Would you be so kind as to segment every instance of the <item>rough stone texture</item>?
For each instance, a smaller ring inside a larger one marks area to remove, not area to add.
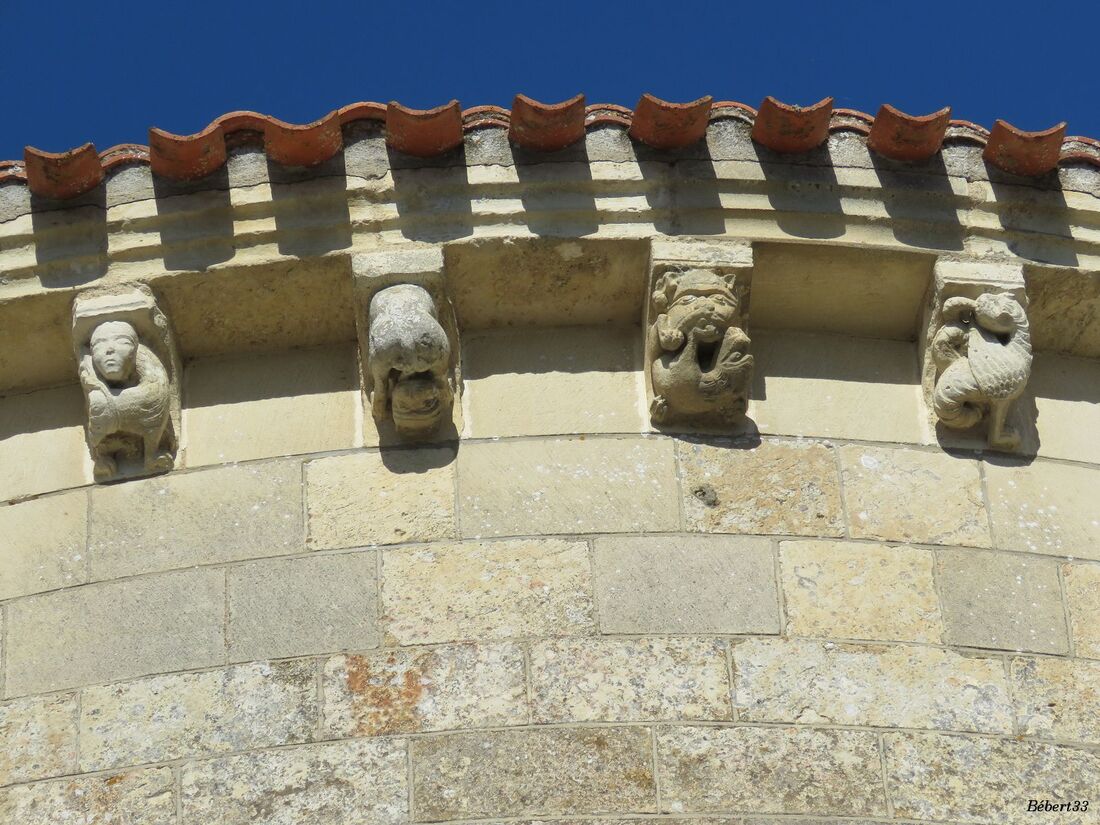
[[[840,449],[850,533],[852,537],[897,541],[989,547],[990,543],[977,463],[940,452],[925,452],[857,446],[847,446]]]
[[[986,476],[995,543],[998,547],[1047,554],[1100,560],[1100,508],[1097,504],[1097,492],[1100,488],[1100,469],[1037,461],[1028,465],[986,462],[984,466]]]
[[[605,633],[695,633],[738,634],[779,632],[779,610],[771,541],[762,537],[692,536],[600,537],[593,542],[593,566],[601,632]]]
[[[77,695],[66,694],[18,699],[0,704],[0,786],[72,773],[77,771]]]
[[[83,429],[84,413],[83,395],[78,386],[45,390],[0,398],[0,466],[5,469],[0,475],[0,501],[83,485],[90,481],[90,472],[85,469],[87,450]],[[64,341],[66,350],[70,349],[66,331]]]
[[[439,448],[381,450],[320,459],[306,464],[309,545],[315,549],[322,549],[433,540],[452,537],[454,533],[454,493],[453,468],[455,449]]]
[[[161,477],[98,488],[92,491],[89,533],[89,553],[93,581],[197,565],[302,552],[301,466],[295,461],[277,461],[189,473],[175,473]]]
[[[946,643],[976,647],[1064,654],[1068,652],[1068,640],[1055,563],[1007,553],[944,549],[937,551],[937,578],[941,595],[946,629]]]
[[[787,621],[787,633],[795,636],[937,643],[942,642],[943,626],[933,578],[934,554],[926,549],[828,541],[787,541],[780,544],[780,566]]]
[[[1100,662],[1046,658],[1015,658],[1010,662],[1016,711],[1022,733],[1044,738],[1100,744]]]
[[[403,548],[384,551],[382,565],[383,619],[387,640],[402,644],[426,644],[438,642],[521,637],[589,634],[595,631],[591,598],[591,577],[586,544],[547,539],[543,541],[505,541],[435,545],[423,548]]]
[[[820,443],[766,441],[753,448],[684,442],[678,445],[682,478],[685,520],[689,529],[707,532],[841,536],[844,532],[836,464],[832,449]]]
[[[224,662],[224,572],[220,570],[195,570],[87,586],[23,599],[8,604],[5,695],[12,696],[130,678],[154,673],[212,666]]]
[[[1034,398],[1040,455],[1100,464],[1100,440],[1092,436],[1100,429],[1100,400],[1097,394],[1100,383],[1100,361],[1094,359],[1072,358],[1039,351],[1035,357],[1029,389]]]
[[[534,723],[609,721],[725,720],[731,718],[725,644],[721,641],[702,639],[566,639],[532,643],[531,652],[532,710]]]
[[[87,579],[87,560],[85,551],[87,524],[87,492],[77,491],[0,507],[0,600],[21,596],[84,583]]]
[[[659,728],[657,736],[657,762],[661,785],[662,812],[804,813],[855,816],[881,815],[885,814],[879,754],[875,735],[867,732],[771,728],[683,727]]]
[[[477,443],[464,445],[459,455],[459,503],[463,535],[469,537],[590,532],[635,532],[676,530],[679,525],[672,444],[666,440],[639,438],[574,439]]]
[[[325,702],[324,724],[327,735],[334,738],[525,724],[528,720],[525,667],[522,649],[514,643],[441,646],[428,649],[396,649],[365,655],[340,655],[325,662],[323,681]]]
[[[315,654],[323,652],[374,647],[378,642],[375,552],[368,552],[260,562],[234,566],[228,572],[228,621],[229,657],[232,662]]]
[[[173,774],[171,768],[153,768],[108,775],[77,778],[15,787],[0,791],[0,822],[22,825],[129,825],[176,825],[176,805]]]
[[[1073,564],[1067,563],[1062,568],[1067,603],[1076,655],[1081,657],[1100,658],[1100,565]]]
[[[262,662],[202,673],[188,673],[159,676],[106,687],[86,688],[81,695],[81,769],[90,771],[303,742],[311,738],[318,714],[315,665],[307,660],[270,663]]]
[[[413,740],[410,745],[413,768],[414,820],[425,821],[514,815],[585,814],[624,812],[655,813],[656,805],[650,732],[645,728],[604,728],[527,730],[443,735]]]
[[[1096,822],[1095,793],[1100,784],[1100,756],[1082,750],[1009,740],[916,733],[886,733],[885,740],[886,777],[895,817],[925,820],[1019,825],[1047,818],[1061,825],[1084,825]],[[1029,799],[1043,799],[1055,802],[1090,800],[1092,810],[1086,813],[1037,814],[1026,810]]]
[[[741,719],[752,721],[938,729],[999,733],[1013,733],[1012,705],[1001,659],[970,658],[936,648],[905,645],[873,646],[775,639],[746,641],[734,644],[735,703]]]
[[[185,766],[182,775],[182,825],[257,825],[302,825],[310,821],[334,825],[406,823],[408,814],[408,798],[405,742],[399,739],[367,739],[258,752]]]

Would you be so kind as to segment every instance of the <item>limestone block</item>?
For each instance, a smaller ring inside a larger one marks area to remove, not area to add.
[[[1022,733],[1043,738],[1100,744],[1100,662],[1047,658],[1019,658],[1012,659],[1011,668],[1016,711]]]
[[[401,825],[408,821],[408,797],[405,741],[398,739],[368,739],[263,751],[187,765],[182,770],[182,817],[179,825],[251,825],[260,822],[278,825],[367,822],[383,825]]]
[[[937,551],[937,580],[942,600],[947,643],[973,647],[1065,654],[1068,650],[1067,633],[1055,562],[1006,553],[943,549]]]
[[[591,573],[585,544],[557,540],[519,541],[437,544],[421,548],[397,548],[382,552],[382,602],[386,638],[400,644],[428,644],[447,641],[589,634],[595,631],[591,598]]]
[[[596,539],[593,546],[593,573],[602,633],[665,633],[738,634],[779,632],[779,609],[771,542],[760,537],[676,536],[611,537]]]
[[[472,644],[442,646],[425,649],[392,649],[370,654],[333,656],[325,663],[323,681],[325,702],[324,723],[327,736],[337,738],[527,724],[528,716],[523,649],[514,643],[476,645]]]
[[[932,551],[913,547],[889,547],[882,545],[828,541],[787,541],[780,544],[780,566],[787,621],[787,633],[794,636],[936,643],[942,642],[943,624],[934,583],[934,556]]]
[[[678,446],[682,478],[685,521],[689,529],[706,532],[842,536],[843,530],[840,489],[833,449],[820,443],[765,441],[752,448],[730,444],[681,442]]]
[[[228,623],[229,657],[232,662],[316,654],[328,651],[371,648],[378,644],[375,552],[363,552],[307,558],[265,561],[234,566],[228,570]]]
[[[582,438],[464,444],[458,459],[460,518],[464,537],[599,532],[636,532],[675,530],[679,527],[673,447],[670,440],[650,438]]]
[[[87,529],[87,493],[83,490],[0,507],[0,600],[81,584],[87,581],[87,555],[85,550]]]
[[[84,688],[80,712],[80,762],[84,772],[304,742],[311,739],[318,715],[315,665],[307,660],[270,663],[264,662],[205,672],[164,675],[103,687]]]
[[[441,447],[410,450],[380,450],[319,459],[306,464],[306,495],[309,523],[309,546],[315,550],[366,545],[438,540],[454,536],[454,447]]]
[[[1100,565],[1074,564],[1064,564],[1062,570],[1076,656],[1100,659]]]
[[[852,445],[839,448],[850,534],[854,538],[862,538],[919,543],[963,545],[978,547],[990,547],[989,532],[978,467],[975,461],[937,452],[869,447]]]
[[[14,696],[124,679],[161,672],[207,667],[224,662],[224,572],[216,569],[187,571],[86,586],[12,601],[7,608],[6,695]]]
[[[1100,386],[1100,360],[1067,357],[1039,351],[1035,357],[1029,391],[1034,400],[1038,435],[1038,455],[1100,464],[1100,440],[1094,436],[1100,429]]]
[[[74,692],[40,697],[29,697],[0,703],[0,786],[70,774],[77,772],[77,696]]]
[[[0,821],[22,825],[58,825],[62,823],[77,823],[91,825],[176,825],[176,799],[172,768],[151,768],[108,775],[81,777],[14,787],[0,791]]]
[[[91,474],[85,470],[87,452],[83,427],[84,416],[82,392],[77,387],[63,387],[0,398],[0,466],[5,470],[0,475],[0,501],[83,485],[91,481]]]
[[[868,732],[779,728],[735,728],[682,726],[661,728],[657,734],[657,769],[660,777],[662,812],[678,813],[715,811],[862,816],[885,814],[877,736]]]
[[[1028,799],[1045,799],[1054,802],[1094,799],[1096,787],[1100,787],[1100,756],[1072,748],[1000,739],[917,733],[888,733],[884,736],[886,779],[896,818],[1010,825],[1025,825],[1044,815],[1026,812]],[[1095,811],[1083,813],[1064,812],[1053,815],[1060,825],[1084,825],[1095,822]]]
[[[1097,502],[1100,488],[1100,469],[1039,461],[1028,464],[989,462],[984,463],[995,545],[1002,548],[1061,556],[1100,560],[1100,506]]]
[[[88,550],[93,581],[191,566],[301,552],[304,548],[301,506],[301,467],[297,461],[277,461],[174,474],[170,477],[99,488],[92,491]]]
[[[655,813],[656,805],[650,732],[644,728],[535,729],[440,735],[410,741],[413,780],[414,820],[427,821],[504,816],[630,812]]]

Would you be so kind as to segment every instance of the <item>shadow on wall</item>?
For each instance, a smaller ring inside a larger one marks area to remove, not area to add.
[[[520,195],[528,228],[537,235],[568,235],[583,236],[595,233],[599,227],[597,208],[592,189],[591,169],[585,140],[580,141],[556,152],[534,152],[515,145],[511,147],[517,175],[521,186]],[[568,186],[567,191],[562,191],[563,184]]]
[[[445,467],[456,461],[460,446],[457,440],[453,443],[433,444],[426,447],[422,445],[382,446],[379,451],[383,464],[390,472],[398,474],[418,474]]]
[[[923,161],[911,162],[895,161],[868,150],[870,158],[882,188],[883,207],[891,219],[891,228],[895,238],[900,242],[914,247],[953,251],[963,251],[965,231],[958,219],[957,208],[967,208],[965,196],[958,196],[954,193],[941,152]]]
[[[44,287],[53,288],[78,286],[102,277],[107,271],[108,236],[106,222],[106,189],[102,183],[94,189],[78,198],[60,202],[31,195],[31,218],[35,244],[36,274]]]
[[[791,236],[812,239],[836,238],[845,234],[847,228],[839,194],[839,187],[826,144],[799,156],[803,163],[792,165],[790,156],[777,154],[752,141],[752,146],[769,187],[767,197],[775,212],[775,220],[780,229]]]
[[[278,231],[278,247],[281,254],[302,257],[325,254],[330,251],[349,248],[352,242],[344,153],[340,152],[322,164],[311,168],[286,167],[267,159],[267,172],[270,185],[275,224]]]
[[[160,240],[165,267],[169,270],[203,270],[212,265],[230,260],[235,252],[233,219],[229,189],[228,166],[224,164],[214,172],[194,182],[178,183],[152,174],[157,213],[160,219]]]
[[[1057,170],[1048,173],[1039,179],[1012,176],[986,163],[985,168],[996,203],[997,217],[1003,230],[1008,234],[1008,248],[1015,255],[1034,262],[1065,266],[1079,266],[1068,218],[1070,211],[1061,188]],[[1048,187],[1040,189],[1036,185]]]
[[[439,157],[425,159],[409,156],[386,147],[394,188],[394,203],[401,220],[401,232],[407,239],[425,242],[443,242],[473,235],[473,219],[465,149],[463,144]]]

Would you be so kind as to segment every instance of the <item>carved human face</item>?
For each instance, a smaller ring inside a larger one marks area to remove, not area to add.
[[[392,414],[397,431],[408,436],[427,435],[438,427],[451,399],[451,390],[444,379],[429,375],[410,377],[397,381],[392,390],[391,397]]]
[[[725,283],[715,276],[712,283],[695,282],[679,285],[666,311],[669,326],[685,334],[694,331],[696,339],[702,342],[719,341],[737,317],[737,301]]]
[[[119,383],[128,380],[133,374],[138,343],[137,333],[129,323],[114,321],[101,324],[92,332],[90,343],[93,364],[98,374],[105,380],[112,383]]]

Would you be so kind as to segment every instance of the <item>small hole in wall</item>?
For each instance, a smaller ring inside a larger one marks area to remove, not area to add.
[[[713,507],[717,505],[718,499],[716,492],[712,486],[708,484],[701,484],[692,489],[692,495],[706,506]]]

